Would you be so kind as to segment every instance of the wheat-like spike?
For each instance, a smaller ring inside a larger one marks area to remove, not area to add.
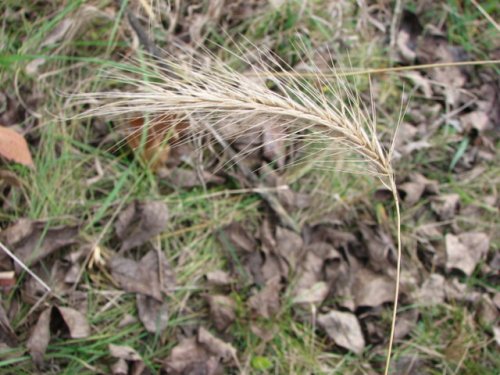
[[[254,74],[243,74],[235,71],[207,51],[205,51],[210,63],[206,64],[203,59],[195,59],[189,64],[171,55],[167,56],[166,63],[146,62],[147,70],[142,72],[142,77],[132,74],[118,74],[112,78],[128,86],[127,91],[110,91],[97,93],[77,94],[76,98],[88,103],[98,103],[97,107],[91,109],[79,116],[128,116],[147,115],[160,116],[166,114],[176,115],[179,120],[189,120],[194,131],[202,131],[206,125],[222,134],[229,132],[233,135],[262,131],[268,120],[281,124],[287,131],[287,137],[313,141],[317,139],[335,146],[340,151],[357,157],[352,164],[363,162],[363,170],[348,171],[378,177],[384,186],[392,192],[396,207],[397,233],[397,278],[393,315],[385,374],[389,371],[397,308],[401,262],[400,214],[398,196],[391,161],[392,146],[387,152],[378,140],[374,106],[372,101],[371,113],[362,102],[358,94],[350,88],[345,78],[337,76],[333,79],[317,72],[312,83],[302,78],[288,66],[273,56],[257,57],[258,64],[248,62]],[[266,72],[265,77],[275,85],[276,91],[256,80],[262,71]]]

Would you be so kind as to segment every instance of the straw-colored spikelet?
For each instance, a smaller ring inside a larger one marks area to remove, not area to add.
[[[295,74],[287,74],[278,61],[266,55],[267,64],[259,64],[266,72],[273,71],[281,74],[265,74],[266,79],[274,86],[272,90],[256,77],[264,77],[254,64],[249,64],[254,72],[247,74],[238,73],[213,56],[209,56],[210,64],[196,62],[187,64],[169,55],[165,61],[147,64],[147,68],[141,71],[141,75],[123,73],[117,78],[129,87],[126,91],[112,91],[77,95],[81,99],[99,104],[83,116],[127,116],[148,115],[153,118],[167,114],[176,116],[180,121],[189,120],[195,131],[208,127],[222,134],[236,135],[261,130],[267,123],[280,124],[289,136],[299,135],[307,141],[307,134],[314,139],[318,136],[348,158],[354,168],[347,171],[376,176],[392,192],[396,205],[398,241],[397,280],[399,284],[401,252],[399,205],[391,162],[394,143],[389,150],[384,150],[378,139],[374,113],[369,111],[354,91],[350,89],[345,79],[338,76],[327,79],[318,73],[313,82],[303,80]],[[397,305],[398,285],[395,299],[386,370],[388,372],[393,339]]]

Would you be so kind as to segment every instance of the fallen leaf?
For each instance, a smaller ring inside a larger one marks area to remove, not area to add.
[[[354,314],[346,312],[335,311],[331,311],[328,313],[319,315],[317,320],[319,325],[323,328],[331,339],[339,346],[349,350],[359,355],[364,350],[365,342],[358,320]]]
[[[216,357],[212,357],[204,347],[197,342],[196,338],[191,338],[187,339],[183,339],[178,345],[173,348],[164,365],[167,374],[175,375],[194,374],[217,375],[222,373],[221,365]]]
[[[485,112],[477,110],[478,111],[473,111],[463,115],[460,118],[462,125],[467,132],[469,132],[473,129],[477,130],[479,133],[483,133],[487,130],[492,127],[492,123],[490,121],[489,116]]]
[[[150,273],[155,275],[155,279],[159,284],[161,291],[168,294],[174,290],[176,285],[176,280],[174,272],[163,251],[155,251],[151,250],[140,259],[140,265],[141,269],[145,272],[149,271]]]
[[[41,367],[43,363],[43,358],[50,340],[50,324],[51,314],[52,308],[48,308],[41,313],[36,324],[29,337],[26,345],[35,364],[39,367]]]
[[[193,374],[216,375],[222,374],[222,363],[228,364],[233,362],[236,358],[236,350],[229,344],[221,340],[214,336],[204,328],[200,327],[196,337],[184,339],[176,346],[172,350],[164,365],[166,372],[173,375]]]
[[[28,266],[35,264],[44,258],[56,251],[77,242],[78,228],[74,226],[62,226],[49,228],[47,222],[41,221],[34,221],[27,219],[20,219],[18,222],[8,228],[0,234],[0,238],[4,239],[8,247],[14,252],[16,256]],[[16,265],[16,270],[19,271],[19,266]]]
[[[168,305],[166,301],[160,302],[151,297],[140,294],[136,294],[136,300],[139,318],[148,332],[159,334],[167,327],[169,318]]]
[[[298,278],[293,291],[295,303],[307,302],[320,304],[326,297],[329,291],[329,285],[332,283],[334,275],[326,275],[327,265],[331,266],[341,261],[341,256],[331,245],[325,242],[317,242],[304,247],[304,255],[299,264],[297,272]]]
[[[206,279],[208,283],[217,286],[226,286],[235,283],[235,281],[228,273],[221,270],[215,270],[217,271],[208,272],[205,276]]]
[[[175,277],[169,263],[163,253],[152,250],[145,254],[139,262],[117,255],[112,258],[109,264],[113,278],[117,281],[121,288],[128,292],[140,293],[152,297],[158,301],[162,301],[161,292],[167,293],[175,287]],[[158,254],[162,258],[158,262]],[[160,268],[162,272],[160,278]]]
[[[424,63],[433,63],[446,62],[463,61],[468,59],[462,48],[449,45],[446,39],[439,35],[427,35],[420,39],[417,50],[417,57]],[[447,102],[453,106],[458,104],[461,88],[465,85],[467,78],[460,68],[455,66],[447,66],[443,67],[437,67],[428,72],[433,81],[437,82],[441,85],[436,85],[435,90],[443,92]]]
[[[144,117],[139,117],[134,119],[129,122],[129,127],[130,133],[127,137],[127,141],[130,147],[135,151],[139,153],[139,157],[153,170],[157,170],[168,162],[171,151],[171,146],[178,141],[182,132],[188,127],[188,123],[184,120],[179,119],[173,115],[164,115],[153,119],[147,123],[145,128]]]
[[[445,279],[441,274],[433,273],[425,280],[420,288],[416,293],[415,298],[417,303],[424,306],[430,306],[442,304],[444,302],[446,294],[445,293]]]
[[[431,205],[432,210],[435,212],[442,221],[446,221],[452,219],[455,215],[459,208],[460,198],[458,194],[446,194],[448,195],[443,195],[433,198]]]
[[[248,252],[253,252],[257,247],[256,243],[253,237],[249,235],[247,231],[243,227],[241,224],[234,222],[224,228],[223,233],[231,242],[235,246],[239,249]]]
[[[51,319],[51,330],[55,328],[52,327],[61,326],[61,322],[64,326],[63,331],[68,332],[68,337],[73,339],[89,337],[90,333],[90,327],[86,318],[81,312],[67,307],[54,306],[52,310]],[[59,322],[59,317],[63,319]]]
[[[279,293],[282,288],[280,280],[280,276],[277,276],[272,279],[268,281],[263,289],[256,294],[249,298],[248,303],[249,308],[251,309],[253,313],[261,317],[268,319],[276,315],[279,311],[281,306]]]
[[[294,271],[297,267],[297,263],[299,258],[301,254],[302,248],[304,244],[301,236],[296,233],[292,231],[278,226],[276,229],[276,245],[273,251],[278,255],[288,264],[291,271]],[[287,274],[283,276],[289,276]]]
[[[462,271],[468,276],[470,276],[478,263],[486,257],[489,247],[489,237],[485,233],[475,232],[467,232],[456,236],[452,234],[447,234],[445,237],[447,259],[446,264],[447,269],[457,269]]]
[[[404,196],[403,198],[404,202],[410,205],[417,203],[425,192],[432,194],[437,194],[439,191],[437,182],[428,179],[424,176],[418,173],[413,173],[410,177],[409,181],[399,185],[397,190],[404,192]]]
[[[355,279],[352,290],[354,297],[356,307],[376,307],[394,300],[395,290],[395,282],[386,276],[375,273],[366,268],[361,268],[356,270]]]
[[[236,359],[236,349],[231,345],[216,337],[204,328],[200,327],[198,331],[197,341],[202,344],[209,353],[214,356],[223,363],[228,363]]]
[[[405,156],[409,155],[415,151],[425,149],[431,147],[431,144],[426,140],[419,140],[417,141],[409,142],[402,146],[398,149],[399,153],[401,156]]]
[[[359,227],[362,234],[366,248],[370,266],[376,271],[386,271],[390,266],[389,257],[391,256],[394,260],[395,251],[395,247],[391,236],[379,227],[372,227],[361,223]]]
[[[413,329],[418,323],[419,313],[417,309],[412,309],[408,311],[403,313],[399,313],[396,322],[394,337],[395,340],[403,340],[410,334]]]
[[[28,339],[27,343],[27,347],[33,359],[34,363],[38,366],[42,366],[43,362],[43,358],[52,335],[57,335],[61,337],[66,337],[74,339],[88,337],[90,334],[90,327],[84,315],[80,312],[68,307],[53,306],[46,309],[40,314],[39,318]]]
[[[167,206],[162,201],[149,201],[143,202],[135,201],[126,208],[119,216],[116,223],[116,232],[119,239],[123,241],[119,252],[124,252],[142,245],[163,231],[167,223],[169,215]]]
[[[119,256],[115,256],[110,260],[109,265],[113,279],[116,280],[122,289],[128,292],[134,292],[143,294],[154,298],[159,301],[161,301],[161,290],[158,278],[158,272],[152,272],[147,268],[142,267],[140,263],[130,259]]]
[[[423,29],[416,14],[407,10],[403,10],[401,19],[399,31],[396,37],[396,45],[399,52],[402,56],[406,62],[413,62],[416,58],[417,40]]]
[[[211,320],[213,321],[215,326],[218,331],[224,331],[230,325],[235,321],[236,317],[235,311],[236,307],[234,300],[227,296],[221,295],[211,295],[207,297],[207,299],[209,304]]]
[[[30,167],[34,168],[34,164],[32,158],[28,145],[24,137],[15,131],[9,128],[0,125],[0,156],[8,160]]]
[[[480,298],[481,298],[481,294],[475,290],[471,290],[466,284],[462,283],[454,277],[451,281],[447,280],[444,286],[445,293],[447,301],[455,303],[460,302],[473,305],[476,305]]]
[[[137,318],[132,315],[128,314],[125,314],[118,324],[118,328],[122,328],[135,323],[137,322]]]
[[[476,315],[479,323],[487,327],[495,324],[499,317],[499,314],[497,309],[491,298],[487,294],[483,294],[479,300],[476,309]]]
[[[112,375],[128,375],[129,371],[129,367],[126,361],[122,359],[118,359],[111,367],[111,371]]]
[[[123,346],[119,345],[109,344],[108,347],[111,356],[115,358],[123,359],[127,361],[138,361],[142,360],[141,356],[137,353],[137,351],[132,348],[128,346]]]
[[[320,281],[321,282],[314,283],[311,287],[307,288],[299,289],[296,294],[291,301],[295,304],[316,304],[318,305],[322,303],[327,296],[330,290],[328,285],[326,282]]]
[[[141,357],[134,349],[128,346],[122,346],[111,344],[110,343],[108,347],[111,356],[118,359],[111,367],[112,373],[114,375],[140,375],[144,373],[145,366]],[[131,365],[131,369],[129,369],[129,365]]]

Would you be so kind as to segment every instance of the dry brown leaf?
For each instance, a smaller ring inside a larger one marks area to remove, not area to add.
[[[112,373],[114,375],[140,375],[144,373],[145,366],[141,357],[134,349],[128,346],[122,346],[111,344],[108,347],[111,356],[118,359],[111,367]]]
[[[228,363],[236,359],[236,350],[231,344],[227,343],[216,337],[204,328],[200,327],[198,331],[197,341],[213,356],[223,363]]]
[[[30,167],[34,167],[34,165],[30,151],[27,143],[25,139],[22,135],[11,129],[0,125],[0,156],[10,161],[13,161],[24,165]]]
[[[163,251],[155,251],[151,250],[141,258],[140,263],[140,267],[145,273],[147,269],[150,273],[155,275],[155,279],[159,284],[161,291],[168,294],[174,290],[176,285],[176,280],[174,272]]]
[[[119,216],[116,223],[116,232],[119,238],[123,241],[119,252],[124,252],[142,245],[163,231],[168,221],[169,214],[167,206],[162,201],[151,201],[141,202],[135,201],[126,208]]]
[[[478,292],[470,289],[465,283],[460,283],[459,279],[454,278],[450,280],[447,280],[444,287],[447,300],[454,303],[459,302],[475,305],[479,300],[481,298],[481,294]]]
[[[434,198],[431,204],[432,209],[438,216],[442,221],[446,221],[451,219],[454,217],[460,206],[460,198],[458,194],[448,194],[446,195],[442,195]]]
[[[432,63],[462,61],[467,58],[462,49],[449,45],[445,38],[437,35],[430,35],[420,39],[417,51],[417,57],[424,63]],[[452,106],[458,104],[460,93],[460,89],[465,85],[467,78],[459,67],[453,66],[448,66],[444,67],[438,67],[429,71],[432,80],[441,84],[436,86],[435,91],[442,90],[447,102]]]
[[[64,325],[64,331],[68,331],[68,337],[75,339],[88,337],[90,334],[90,327],[86,318],[81,312],[71,308],[65,307],[55,306],[52,311],[51,318],[51,327],[54,325],[58,325],[59,322],[54,322],[54,320],[58,320],[57,311],[61,318]]]
[[[300,262],[297,273],[298,277],[294,290],[294,301],[297,303],[313,303],[320,304],[326,297],[329,291],[329,286],[334,280],[337,275],[333,268],[336,264],[341,262],[341,255],[330,244],[323,242],[317,242],[304,247],[304,257]]]
[[[300,235],[290,230],[281,227],[277,227],[276,232],[276,245],[274,250],[276,254],[280,256],[289,266],[290,270],[293,271],[297,268],[297,264],[298,260],[301,255],[303,245],[303,241]],[[288,277],[288,274],[283,275]]]
[[[318,317],[318,323],[326,332],[331,339],[339,346],[349,350],[359,355],[364,350],[365,344],[365,340],[363,336],[359,322],[355,315],[350,313],[337,311],[331,311],[326,314],[320,314]]]
[[[210,355],[204,346],[200,345],[195,338],[183,339],[176,347],[175,345],[165,362],[164,368],[169,375],[199,374],[210,375],[222,375],[222,367],[217,358]]]
[[[243,250],[247,252],[252,252],[257,249],[257,245],[253,237],[249,235],[247,231],[243,227],[241,224],[235,222],[232,223],[224,229],[224,234],[231,242],[235,246],[240,250]]]
[[[418,38],[421,33],[423,29],[416,14],[407,10],[403,10],[400,22],[400,28],[398,33],[396,37],[396,45],[400,54],[406,62],[413,62],[417,57],[416,53],[417,43]]]
[[[477,308],[476,309],[476,315],[479,323],[487,327],[492,326],[497,322],[499,317],[499,313],[495,305],[491,299],[487,294],[483,294],[479,299]]]
[[[163,331],[167,326],[169,317],[167,304],[162,298],[162,293],[169,293],[175,286],[175,278],[169,263],[162,252],[158,252],[151,250],[139,262],[118,256],[113,257],[110,262],[111,273],[114,278],[125,291],[138,293],[136,299],[139,317],[148,332],[154,333]],[[160,261],[157,259],[160,255]]]
[[[165,369],[168,374],[175,375],[193,374],[218,375],[223,373],[221,364],[228,364],[236,360],[236,352],[235,348],[214,336],[204,328],[200,326],[196,338],[184,339],[174,348],[165,362]]]
[[[270,318],[276,315],[279,311],[281,306],[280,299],[280,292],[282,288],[280,280],[280,276],[279,275],[268,281],[263,289],[256,294],[249,298],[248,305],[252,312],[257,315],[264,318]]]
[[[462,271],[468,276],[470,276],[478,263],[486,257],[489,247],[489,236],[484,233],[476,232],[467,232],[456,236],[452,234],[447,234],[445,238],[447,259],[446,262],[446,267],[449,269],[457,269]]]
[[[136,350],[128,346],[123,346],[111,344],[109,344],[108,347],[109,352],[112,357],[122,359],[128,361],[138,361],[142,360],[141,356],[138,354]]]
[[[135,151],[140,153],[139,155],[142,160],[147,163],[152,170],[157,170],[168,162],[171,152],[171,146],[175,145],[179,140],[182,133],[189,126],[186,121],[177,119],[174,115],[165,115],[152,120],[148,123],[147,127],[144,131],[144,118],[141,117],[131,120],[129,124],[130,130],[130,134],[127,138],[128,145]],[[141,147],[144,138],[144,144],[142,148]]]
[[[31,332],[27,342],[27,347],[34,362],[38,367],[42,366],[43,362],[43,358],[50,340],[50,326],[51,314],[52,308],[48,308],[41,313],[35,326]]]
[[[133,260],[118,256],[114,256],[109,263],[109,265],[113,279],[117,281],[121,288],[128,292],[134,292],[143,294],[154,298],[159,301],[161,301],[161,289],[159,283],[157,272],[152,272],[150,269],[142,267],[140,263]]]
[[[461,116],[460,118],[463,128],[464,126],[465,131],[469,132],[473,129],[477,130],[479,133],[483,133],[487,130],[492,127],[492,124],[487,113],[479,110],[475,110],[477,111],[470,112]]]
[[[360,223],[359,227],[361,232],[368,252],[369,264],[377,272],[381,271],[385,272],[391,265],[388,258],[395,255],[395,248],[392,237],[381,228],[379,227],[373,227]]]
[[[33,359],[34,363],[38,366],[42,366],[43,362],[43,358],[50,340],[52,334],[56,334],[62,337],[66,337],[74,339],[79,338],[84,338],[90,336],[90,327],[85,317],[82,313],[71,308],[55,306],[46,309],[41,313],[36,324],[31,333],[27,343],[27,347]]]
[[[403,340],[410,334],[413,329],[417,324],[419,316],[419,313],[417,309],[412,309],[406,312],[398,314],[398,319],[397,317],[394,336],[394,340]]]
[[[236,318],[235,310],[236,308],[236,304],[233,299],[227,296],[221,295],[211,295],[207,297],[207,299],[209,304],[211,320],[212,320],[215,326],[218,331],[222,331],[226,330],[228,326],[234,322]]]
[[[27,265],[33,265],[54,252],[62,248],[77,242],[78,228],[74,226],[63,226],[47,228],[47,223],[42,221],[34,221],[27,219],[20,219],[17,223],[9,227],[0,234],[0,238],[4,240],[18,258]]]
[[[445,293],[445,279],[441,274],[433,273],[424,281],[419,291],[416,292],[415,298],[417,303],[424,306],[429,306],[441,304],[444,302],[446,294]]]
[[[418,202],[424,193],[437,194],[439,191],[437,182],[432,180],[427,179],[426,177],[418,173],[413,173],[410,177],[409,181],[399,185],[398,190],[404,192],[404,202],[410,205],[413,205]]]
[[[217,286],[226,286],[235,283],[235,281],[228,273],[221,270],[215,270],[217,271],[208,272],[205,276],[206,279],[208,283]]]
[[[327,283],[323,281],[321,281],[313,284],[311,287],[297,290],[295,295],[291,301],[295,304],[314,304],[318,305],[322,303],[327,296],[330,289]]]
[[[112,375],[128,375],[129,371],[129,367],[126,361],[122,359],[118,359],[111,367],[111,371]]]
[[[160,334],[167,326],[169,318],[168,307],[167,301],[160,302],[153,298],[142,294],[136,294],[136,300],[139,318],[148,332]]]
[[[374,307],[379,306],[385,303],[393,301],[395,290],[395,281],[391,280],[389,277],[375,273],[366,268],[360,268],[355,271],[355,279],[352,291],[355,301],[356,307]]]

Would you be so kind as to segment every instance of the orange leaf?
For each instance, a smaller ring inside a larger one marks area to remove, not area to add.
[[[23,136],[11,129],[0,125],[0,157],[25,165],[29,167],[35,167],[26,141]]]
[[[145,161],[149,163],[152,170],[156,170],[167,162],[170,154],[171,146],[175,145],[183,131],[188,127],[186,120],[180,120],[171,115],[163,115],[156,118],[149,123],[146,132],[146,138],[143,151],[140,156]],[[139,117],[129,121],[129,126],[131,133],[127,138],[128,143],[131,148],[136,151],[140,148],[144,123],[144,118]]]

